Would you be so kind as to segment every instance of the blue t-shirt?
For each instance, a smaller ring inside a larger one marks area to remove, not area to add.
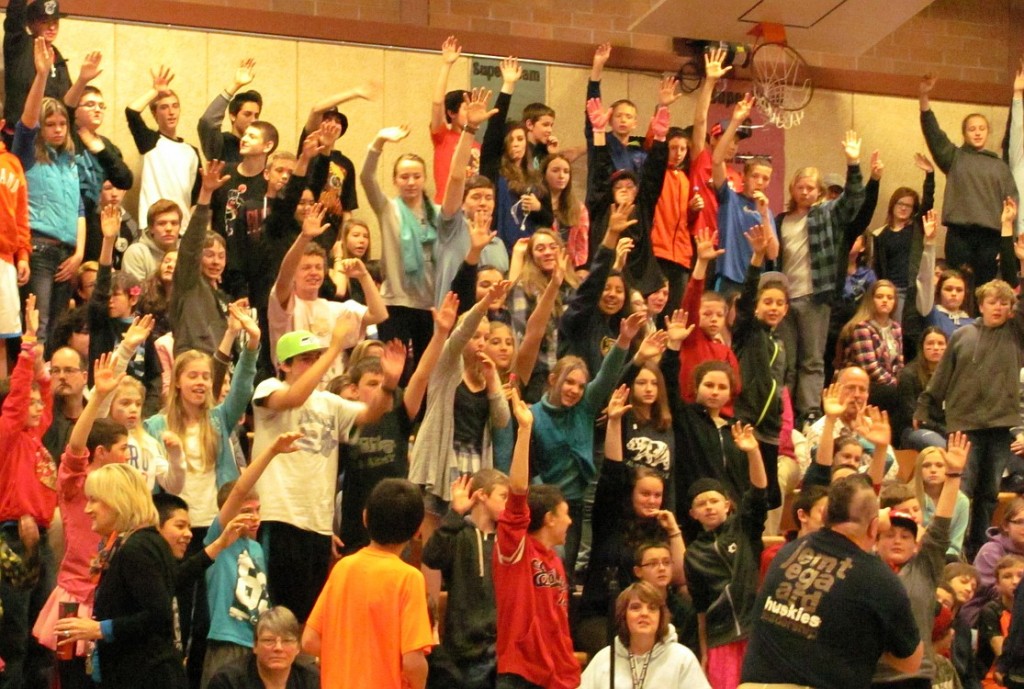
[[[252,649],[255,625],[259,615],[271,606],[267,590],[266,561],[263,549],[258,541],[242,537],[220,553],[206,573],[207,595],[210,614],[210,627],[208,639],[232,643]],[[217,517],[209,528],[203,545],[209,545],[219,537],[223,529]]]
[[[717,274],[737,283],[743,283],[753,254],[751,247],[744,234],[753,227],[761,224],[762,219],[755,200],[736,192],[727,184],[715,190],[719,201],[718,218],[719,246],[727,252],[717,260]],[[769,221],[773,234],[777,235],[773,217],[769,216]]]

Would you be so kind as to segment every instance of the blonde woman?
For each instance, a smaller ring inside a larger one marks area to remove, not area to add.
[[[919,452],[916,460],[913,484],[923,515],[923,526],[928,527],[935,513],[936,503],[946,480],[946,451],[939,447],[928,447]],[[970,513],[970,501],[963,492],[958,492],[950,527],[950,545],[945,554],[960,559],[963,553],[963,541],[966,534]]]
[[[158,516],[144,477],[132,467],[122,464],[110,464],[92,471],[85,482],[86,512],[96,533],[102,540],[102,546],[91,567],[100,580],[95,592],[92,618],[72,617],[58,620],[55,627],[61,645],[87,641],[95,643],[94,661],[100,669],[99,688],[116,687],[120,689],[183,689],[187,683],[181,656],[175,645],[175,629],[172,603],[177,564],[168,545],[157,530]]]

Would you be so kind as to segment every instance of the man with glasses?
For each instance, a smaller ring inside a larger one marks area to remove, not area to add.
[[[697,614],[689,598],[680,594],[677,587],[671,586],[672,574],[672,561],[669,543],[652,541],[642,545],[637,549],[635,557],[634,575],[640,580],[651,584],[661,592],[665,597],[678,638],[678,642],[686,646],[697,655],[700,651],[698,633]]]
[[[60,458],[66,446],[71,430],[84,409],[85,403],[84,392],[87,381],[87,363],[79,352],[69,347],[62,347],[54,352],[50,364],[50,372],[53,383],[53,393],[54,399],[52,423],[43,437],[43,444],[52,457]]]
[[[254,651],[249,658],[238,660],[222,667],[210,680],[208,689],[269,689],[283,687],[290,689],[320,689],[320,676],[318,665],[294,663],[299,652],[300,625],[292,612],[284,606],[276,606],[261,614],[256,625]]]

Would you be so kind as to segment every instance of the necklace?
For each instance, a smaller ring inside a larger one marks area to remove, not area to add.
[[[645,654],[641,667],[640,660],[631,652],[628,653],[633,686],[634,689],[643,689],[644,686],[653,648]]]

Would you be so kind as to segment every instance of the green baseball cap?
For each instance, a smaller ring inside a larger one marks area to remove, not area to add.
[[[317,351],[327,349],[314,334],[306,330],[297,330],[282,335],[277,342],[276,351],[278,362],[284,362],[298,355],[313,351]]]

